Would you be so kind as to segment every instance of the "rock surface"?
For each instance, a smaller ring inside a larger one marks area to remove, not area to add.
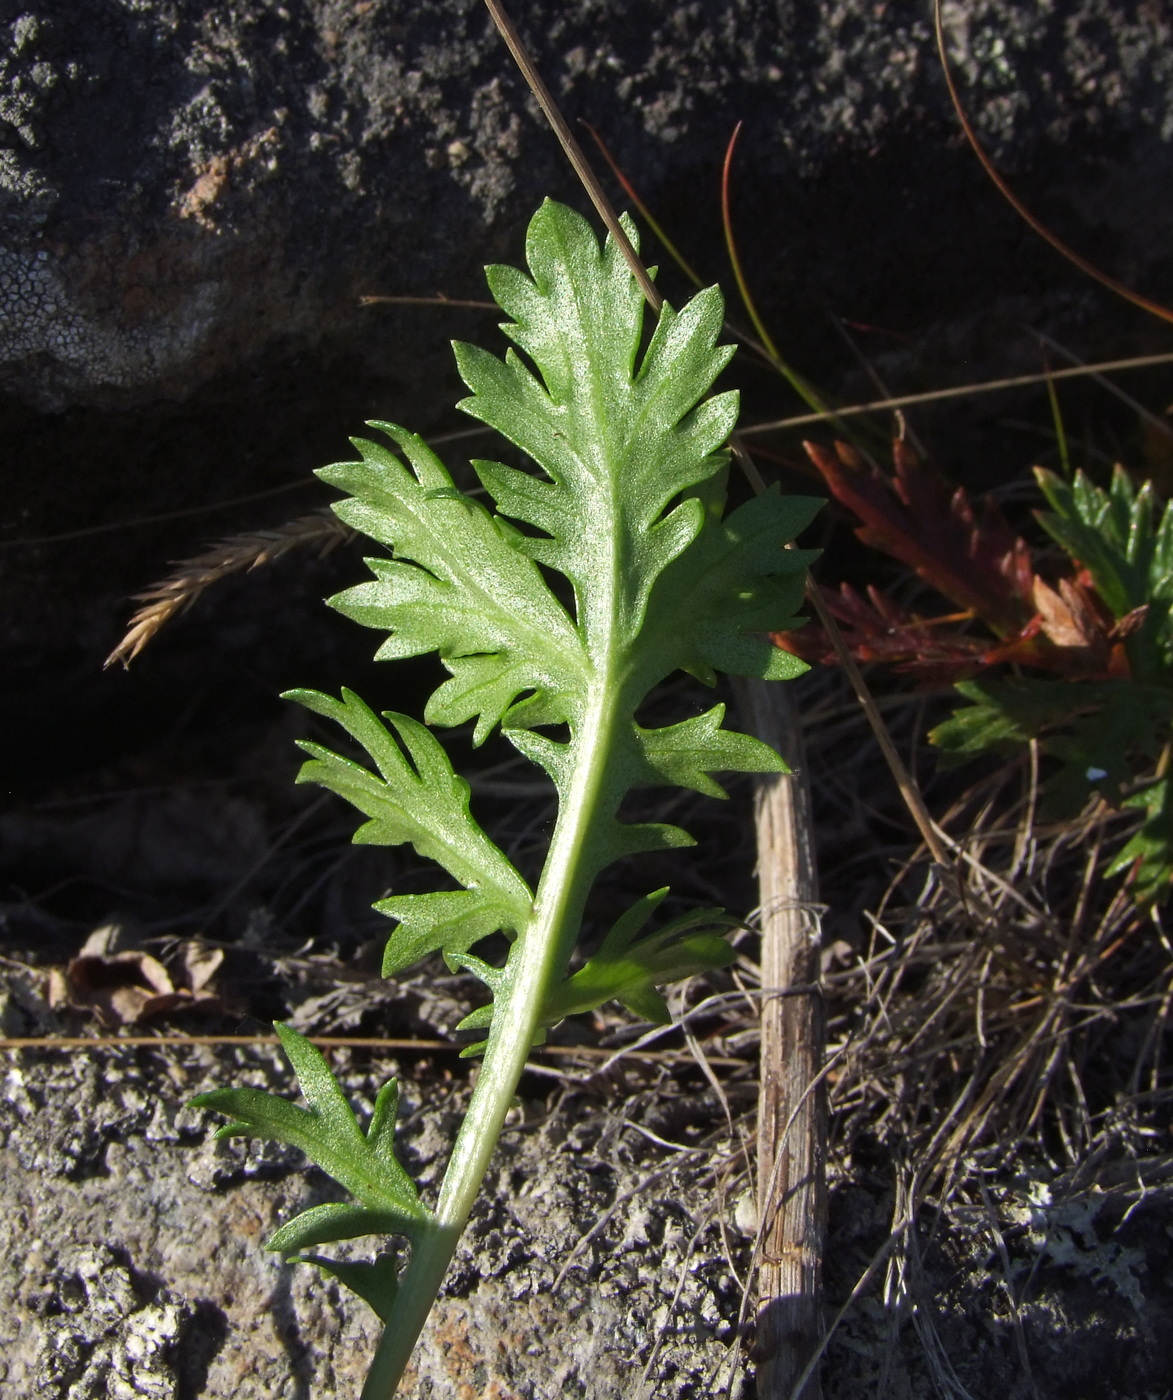
[[[307,1267],[284,1265],[262,1249],[266,1234],[300,1208],[338,1197],[291,1149],[212,1143],[206,1118],[181,1106],[192,1093],[232,1081],[292,1093],[275,1050],[32,1052],[7,1057],[0,1092],[0,1395],[30,1400],[355,1400],[378,1327],[367,1307]],[[714,1095],[663,1079],[606,1095],[528,1091],[502,1141],[479,1204],[409,1373],[403,1400],[694,1400],[753,1400],[752,1367],[732,1351],[752,1224],[736,1170],[712,1172],[713,1156],[682,1156],[652,1142],[720,1133],[725,1118]],[[829,1346],[823,1384],[827,1400],[871,1400],[882,1386],[905,1399],[1138,1400],[1169,1393],[1173,1368],[1165,1341],[1173,1299],[1173,1191],[1129,1180],[1125,1161],[1119,1188],[1052,1203],[1041,1181],[1024,1176],[994,1187],[994,1202],[927,1221],[914,1260],[916,1310],[885,1308],[878,1279],[851,1307]],[[888,1238],[893,1203],[889,1164],[864,1174],[835,1168],[826,1259],[828,1316],[849,1296]],[[450,1076],[404,1065],[400,1152],[426,1192],[435,1182],[465,1093]],[[335,1066],[351,1098],[365,1109],[393,1064],[341,1052]]]
[[[20,1267],[0,1270],[0,1393],[24,1400],[349,1400],[357,1395],[379,1328],[367,1306],[309,1268],[286,1265],[262,1249],[267,1233],[298,1209],[331,1198],[327,1178],[299,1170],[299,1154],[280,1148],[214,1143],[207,1116],[181,1107],[189,1094],[234,1080],[289,1093],[288,1071],[275,1052],[248,1052],[37,1056],[7,1067],[0,1112],[3,1127],[0,1250]],[[479,1205],[409,1377],[404,1400],[545,1400],[556,1395],[628,1400],[654,1347],[650,1375],[662,1377],[675,1397],[701,1399],[733,1336],[740,1294],[723,1249],[706,1162],[653,1148],[610,1112],[547,1112],[538,1101],[505,1134]],[[425,1189],[436,1180],[462,1098],[450,1082],[407,1074],[402,1085],[400,1152]],[[393,1067],[368,1061],[341,1075],[348,1091],[366,1106]],[[618,1207],[583,1250],[578,1242],[611,1206]],[[723,1232],[742,1256],[746,1245],[730,1221]]]
[[[415,338],[420,319],[356,306],[363,293],[481,295],[479,265],[518,254],[524,222],[545,193],[580,198],[483,8],[473,0],[199,0],[98,0],[81,8],[56,0],[5,4],[0,37],[0,385],[36,406],[123,405],[188,394],[217,374],[240,371],[266,353],[284,359],[351,350],[400,397],[444,379]],[[720,7],[676,0],[585,0],[565,6],[530,0],[513,8],[566,113],[598,124],[626,169],[709,276],[724,276],[715,195],[720,153],[736,119],[746,120],[735,212],[756,288],[796,348],[812,353],[806,322],[832,311],[910,334],[987,309],[991,301],[1083,287],[1000,203],[959,138],[938,67],[925,0],[844,0],[812,6],[793,0],[740,0]],[[1069,239],[1154,294],[1170,293],[1169,235],[1173,220],[1173,47],[1168,14],[1149,0],[1055,0],[1025,9],[1011,0],[948,1],[944,12],[959,75],[981,135]]]

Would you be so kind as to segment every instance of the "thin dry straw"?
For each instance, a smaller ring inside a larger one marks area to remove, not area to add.
[[[974,1192],[977,1181],[997,1182],[1025,1141],[1034,1144],[1040,1160],[1056,1161],[1056,1135],[1069,1162],[1087,1162],[1094,1149],[1152,1151],[1151,1142],[1130,1135],[1140,1097],[1128,1089],[1132,1053],[1110,1084],[1106,1035],[1119,1037],[1128,1007],[1149,1006],[1156,1017],[1171,985],[1163,951],[1132,928],[1127,889],[1121,889],[1096,928],[1084,930],[1077,921],[1085,896],[1072,872],[1055,870],[1045,880],[1064,900],[1064,919],[1049,907],[1035,915],[988,881],[988,866],[968,869],[969,891],[939,885],[889,919],[893,946],[877,958],[867,957],[851,971],[869,984],[856,995],[832,1000],[842,1071],[833,1084],[841,1153],[862,1128],[890,1147],[902,1145],[917,1165],[915,1188],[897,1218],[907,1227],[917,1204],[932,1203],[934,1226],[949,1223],[949,1204]],[[1007,842],[1000,878],[1031,899],[1044,897],[1039,858],[1020,868]],[[996,816],[1000,834],[1006,812],[986,801],[989,779],[973,788],[982,810],[970,826],[975,855],[986,861],[987,817]],[[985,893],[969,904],[983,915],[971,938],[945,941],[968,916],[961,900],[977,886]],[[915,1297],[914,1274],[924,1274],[915,1249],[903,1264],[901,1294]],[[822,743],[823,763],[852,767],[841,738]],[[1103,866],[1089,840],[1087,882]],[[1070,1199],[1070,1187],[1053,1183],[1053,1200]],[[879,906],[880,915],[900,882],[901,870]],[[1056,969],[1039,987],[1040,971],[1049,964]],[[874,1268],[847,1305],[852,1305],[874,1275]],[[1029,791],[1020,799],[1024,814],[1032,810]],[[1072,843],[1059,831],[1056,850]],[[1096,1073],[1083,1085],[1090,1060]]]
[[[87,538],[118,531],[171,522],[286,494],[315,484],[311,477],[298,481],[241,496],[172,511],[110,522],[49,535],[0,541],[0,550],[35,547]]]
[[[594,126],[580,118],[580,123],[589,132],[618,182],[645,222],[686,276],[699,289],[703,289],[705,282],[683,256],[643,201]]]
[[[685,275],[697,288],[704,288],[704,282],[682,255],[642,200],[638,192],[627,177],[598,132],[591,124],[580,118],[580,124],[588,130],[623,190],[653,233],[657,237]],[[757,355],[772,369],[777,369],[777,364],[763,344],[727,319],[723,323],[724,331],[751,352]]]
[[[172,1035],[48,1036],[0,1038],[0,1050],[44,1050],[146,1048],[180,1049],[192,1047],[249,1046],[277,1046],[281,1043],[276,1035]],[[421,1052],[444,1051],[459,1053],[465,1048],[464,1044],[448,1040],[407,1038],[308,1036],[310,1043],[322,1048],[346,1048]],[[535,1052],[565,1058],[581,1057],[606,1059],[614,1054],[611,1049],[597,1046],[545,1046],[535,1047]],[[695,1059],[689,1050],[631,1051],[623,1057],[647,1062],[693,1064]],[[742,1066],[745,1060],[727,1056],[709,1056],[709,1062],[726,1066]]]
[[[540,75],[510,18],[498,0],[484,1],[502,37],[601,218],[614,238],[647,300],[654,310],[659,311],[663,300],[626,235],[598,179]]]
[[[743,269],[734,233],[731,211],[731,180],[733,157],[743,123],[738,121],[728,144],[722,169],[721,192],[722,219],[727,252],[742,301],[757,334],[773,365],[795,391],[820,417],[835,418],[835,413],[827,407],[815,390],[782,357],[757,309]]]
[[[1123,402],[1154,429],[1169,438],[1173,438],[1173,428],[1167,420],[1149,410],[1137,400],[1107,379],[1094,367],[1089,365],[1073,352],[1038,329],[1029,328],[1033,336],[1041,343],[1064,357],[1076,366],[1083,367],[1100,386]]]
[[[1128,301],[1167,322],[1173,322],[1173,310],[1140,294],[1105,273],[1069,246],[1040,221],[1013,192],[996,168],[979,140],[963,106],[949,62],[946,48],[940,0],[934,0],[934,16],[936,39],[943,72],[951,100],[966,138],[982,166],[1000,193],[1033,230],[1065,258],[1089,276]]]
[[[833,413],[809,413],[747,426],[738,431],[745,436],[810,425],[825,421],[830,417],[843,418],[965,397],[976,394],[1032,386],[1052,381],[1096,376],[1109,373],[1173,363],[1173,353],[1163,353],[1071,367],[895,397],[837,409]]]
[[[308,476],[298,481],[241,496],[228,498],[167,512],[119,520],[50,535],[0,541],[0,551],[19,548],[29,548],[70,541],[208,514],[303,489],[317,484],[315,478]],[[429,444],[434,445],[482,435],[492,430],[482,426],[429,437]],[[447,301],[448,306],[463,304]],[[434,299],[425,298],[429,305]],[[398,300],[392,298],[370,300]]]
[[[366,306],[380,304],[447,307],[485,310],[500,312],[496,303],[477,300],[451,298],[441,294],[432,296],[404,295],[364,295],[359,298],[359,306]]]

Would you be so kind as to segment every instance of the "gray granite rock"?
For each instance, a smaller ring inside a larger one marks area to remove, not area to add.
[[[345,349],[402,395],[436,394],[436,353],[422,353],[401,314],[356,309],[361,293],[479,293],[479,265],[518,254],[524,223],[544,193],[580,198],[482,7],[473,0],[87,0],[21,0],[0,6],[0,385],[51,410],[77,403],[127,404],[187,394],[220,372],[240,371],[266,353],[281,359]],[[1003,208],[959,140],[936,60],[927,1],[691,0],[517,1],[514,12],[566,113],[598,124],[634,179],[709,275],[724,275],[715,202],[719,157],[735,120],[746,120],[736,213],[756,286],[792,344],[806,352],[812,310],[887,321],[904,334],[985,310],[998,296],[1028,300],[1077,283]],[[1025,7],[1010,0],[948,1],[944,14],[966,96],[984,140],[1064,234],[1123,276],[1169,291],[1168,247],[1173,218],[1173,54],[1168,13],[1145,0],[1054,0]]]
[[[38,1054],[7,1064],[0,1102],[0,1395],[31,1400],[354,1400],[377,1338],[379,1324],[366,1306],[309,1267],[287,1265],[262,1249],[267,1233],[298,1209],[331,1198],[331,1183],[287,1148],[212,1142],[207,1116],[181,1107],[191,1093],[230,1081],[291,1092],[287,1069],[273,1050],[241,1052]],[[515,1114],[410,1373],[404,1400],[585,1396],[592,1400],[629,1400],[654,1349],[650,1371],[674,1396],[701,1399],[734,1334],[740,1295],[722,1240],[746,1252],[732,1216],[722,1224],[706,1156],[675,1157],[624,1126],[604,1104],[565,1110],[532,1098]],[[425,1189],[436,1181],[464,1096],[450,1076],[403,1079],[401,1153]],[[348,1092],[367,1106],[390,1066],[340,1069]],[[583,1235],[606,1213],[608,1219],[582,1249]]]

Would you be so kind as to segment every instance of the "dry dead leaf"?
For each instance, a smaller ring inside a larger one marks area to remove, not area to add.
[[[1059,591],[1054,590],[1040,577],[1036,575],[1033,582],[1033,603],[1041,619],[1042,631],[1055,645],[1063,647],[1090,647],[1103,638],[1103,630],[1097,627],[1095,616],[1066,578],[1059,581]]]
[[[108,924],[92,932],[79,954],[63,969],[53,969],[50,975],[49,1002],[54,1009],[66,1007],[95,1013],[105,1024],[130,1024],[178,1010],[209,1010],[220,1007],[219,996],[207,988],[223,960],[223,952],[191,939],[180,946],[170,969],[148,952],[137,948],[118,948],[128,937],[122,925]]]
[[[181,973],[180,984],[195,994],[202,992],[217,972],[224,960],[224,953],[222,949],[210,947],[195,939],[184,941],[171,968],[172,976],[176,975],[176,962]]]

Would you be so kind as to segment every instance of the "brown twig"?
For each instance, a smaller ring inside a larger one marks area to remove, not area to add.
[[[761,1061],[757,1137],[759,1237],[758,1305],[756,1334],[757,1392],[765,1400],[795,1396],[795,1400],[819,1400],[820,1386],[817,1369],[799,1391],[796,1383],[819,1345],[819,1306],[825,1214],[825,1095],[821,1079],[824,1055],[824,1018],[819,976],[818,882],[813,849],[813,821],[799,719],[790,688],[752,680],[739,689],[751,732],[782,754],[792,771],[789,775],[771,775],[757,781],[755,795],[761,916]],[[770,993],[798,985],[812,989],[803,997]]]

